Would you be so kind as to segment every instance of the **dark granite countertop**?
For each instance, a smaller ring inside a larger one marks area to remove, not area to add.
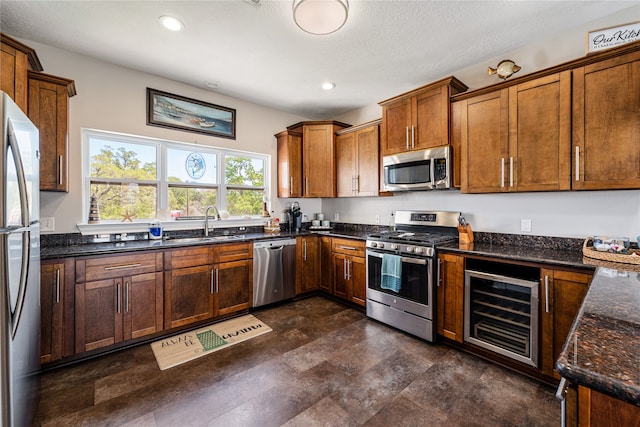
[[[571,331],[556,365],[560,374],[572,382],[615,397],[640,407],[640,273],[598,267],[580,311],[574,322]]]

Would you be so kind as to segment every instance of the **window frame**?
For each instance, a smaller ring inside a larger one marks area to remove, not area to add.
[[[82,215],[83,221],[77,225],[83,234],[97,234],[92,229],[99,229],[106,233],[111,229],[121,229],[146,231],[147,225],[153,218],[134,218],[133,222],[123,223],[116,220],[101,220],[99,224],[88,224],[89,202],[92,182],[104,182],[148,184],[155,184],[157,189],[156,210],[168,209],[168,198],[170,183],[167,179],[167,152],[169,147],[182,150],[190,148],[194,151],[211,153],[216,155],[216,184],[184,183],[171,182],[174,186],[213,189],[217,190],[216,205],[217,210],[226,210],[226,194],[228,190],[254,190],[268,193],[270,186],[270,172],[271,154],[259,153],[191,143],[87,128],[81,128],[82,152]],[[95,178],[93,181],[91,175],[90,140],[97,138],[127,143],[152,146],[156,147],[156,181],[125,178]],[[263,186],[259,187],[247,185],[227,184],[225,178],[226,157],[230,156],[237,157],[247,157],[261,160],[263,164]],[[191,229],[202,227],[203,220],[176,220],[163,221],[167,230]],[[251,225],[258,222],[262,223],[262,215],[251,215],[248,219],[245,215],[232,217],[224,222],[226,227],[241,224]]]

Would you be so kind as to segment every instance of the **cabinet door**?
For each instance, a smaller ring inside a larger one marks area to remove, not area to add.
[[[65,274],[64,263],[52,262],[42,262],[40,269],[40,285],[41,291],[40,295],[41,311],[41,353],[40,360],[42,364],[61,359],[63,355],[63,323],[64,291],[63,287]]]
[[[509,185],[509,191],[557,191],[570,189],[571,161],[571,71],[565,71],[518,85],[509,87],[509,172],[505,172]]]
[[[336,158],[336,173],[337,197],[351,197],[355,196],[357,192],[356,183],[356,177],[357,173],[356,168],[356,132],[339,135],[336,138],[335,150]]]
[[[75,288],[76,339],[76,354],[108,346],[123,341],[123,320],[121,298],[123,287],[122,278],[108,279],[77,284]]]
[[[412,108],[412,98],[404,98],[383,106],[383,114],[381,142],[381,155],[387,155],[410,151]]]
[[[572,188],[580,190],[640,188],[640,113],[640,52],[636,52],[581,67],[573,70],[573,168]]]
[[[357,131],[355,136],[356,140],[356,153],[355,157],[356,163],[356,188],[358,196],[377,196],[379,192],[380,175],[379,172],[380,168],[379,153],[379,126],[375,125]]]
[[[67,140],[68,124],[68,98],[67,85],[32,77],[39,73],[29,73],[29,101],[28,114],[30,118],[40,131],[40,189],[44,191],[61,191],[68,192]]]
[[[163,330],[163,281],[161,272],[145,274],[127,277],[123,279],[124,287],[123,300],[122,302],[124,315],[123,324],[123,332],[125,340],[138,338],[143,336],[150,335]]]
[[[303,168],[305,181],[304,184],[304,197],[335,197],[336,192],[335,187],[334,139],[334,127],[331,125],[305,125],[303,128]]]
[[[296,248],[297,254],[296,258],[297,268],[296,293],[297,295],[316,290],[319,288],[321,280],[320,275],[320,252],[320,238],[316,236],[297,237],[297,244]]]
[[[289,131],[285,131],[276,135],[277,140],[278,172],[278,197],[302,197],[302,134],[297,132]]]
[[[413,121],[415,128],[414,143],[412,149],[424,149],[447,145],[449,144],[449,107],[448,88],[444,86],[426,92],[416,96],[413,101],[414,107],[415,117]]]
[[[507,191],[505,180],[505,169],[509,167],[508,160],[508,93],[506,89],[479,96],[463,101],[461,124],[462,128],[461,191],[468,193],[482,193]]]
[[[215,278],[215,285],[216,315],[223,315],[249,309],[251,300],[253,275],[252,264],[252,259],[243,260],[224,263],[215,266],[214,270]]]
[[[28,60],[27,54],[6,43],[5,35],[1,35],[3,39],[0,45],[0,89],[9,95],[22,110],[23,112],[27,112],[28,96],[27,82]]]
[[[352,292],[351,283],[347,277],[347,261],[349,257],[343,254],[337,253],[333,253],[332,257],[333,285],[333,295],[350,301]]]
[[[348,274],[351,285],[352,292],[351,297],[351,301],[363,307],[366,305],[366,269],[365,258],[361,257],[350,257],[348,260]]]
[[[332,238],[327,236],[320,237],[320,264],[318,277],[319,283],[319,287],[321,290],[331,294],[333,293],[333,270],[332,247]]]
[[[584,273],[561,270],[543,269],[541,273],[541,306],[539,311],[541,315],[542,342],[541,347],[541,368],[544,374],[560,378],[554,370],[555,362],[558,358],[569,332],[575,317],[580,308],[592,277],[591,273]]]
[[[441,254],[438,256],[439,268],[439,274],[437,288],[437,333],[447,338],[461,343],[463,342],[464,300],[464,257],[451,254]]]
[[[174,328],[214,317],[214,282],[215,276],[213,267],[209,264],[192,267],[175,269],[165,273],[165,298],[164,323],[165,329]]]

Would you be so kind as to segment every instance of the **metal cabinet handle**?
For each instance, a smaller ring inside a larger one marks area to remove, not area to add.
[[[411,128],[411,148],[414,149],[415,147],[415,126],[412,125]]]
[[[293,176],[290,176],[290,187],[289,189],[290,195],[293,191]]]
[[[125,312],[128,312],[129,310],[129,281],[125,282]]]
[[[116,295],[117,301],[117,313],[120,313],[121,311],[121,285],[118,281],[117,286],[117,297]]]
[[[358,249],[354,247],[342,246],[344,245],[339,245],[338,248],[343,250],[347,250],[351,251],[356,250]]]
[[[59,157],[59,185],[62,185],[63,183],[63,157],[61,154]]]
[[[359,191],[359,175],[356,175],[355,178],[356,185],[355,186],[355,192],[358,193]]]
[[[343,276],[344,280],[347,280],[347,260],[345,257],[343,260]]]
[[[513,187],[513,157],[510,157],[510,187]]]
[[[441,278],[441,261],[438,257],[437,268],[437,286],[440,287],[442,279]]]
[[[504,177],[505,163],[505,159],[503,158],[501,158],[501,186],[503,189],[504,185]]]
[[[408,151],[409,147],[409,128],[407,125],[406,130],[406,148]]]
[[[303,242],[303,260],[306,261],[307,259],[307,242],[305,239]]]
[[[579,166],[580,148],[581,147],[577,146],[575,148],[575,180],[578,181],[580,180]]]
[[[107,271],[122,269],[138,267],[142,265],[140,263],[136,263],[134,264],[120,265],[104,267],[104,270]]]
[[[219,293],[219,270],[217,267],[215,270],[215,292],[218,293]]]
[[[56,271],[56,303],[59,303],[60,301],[60,271],[59,267]]]
[[[213,294],[214,292],[214,284],[215,270],[213,269],[211,269],[210,274],[210,293]]]
[[[561,403],[561,426],[566,427],[566,394],[568,386],[567,381],[563,376],[556,391],[555,396]]]
[[[308,187],[308,177],[305,177],[305,193],[307,196],[309,192]]]
[[[545,275],[545,312],[548,313],[550,312],[549,307],[549,279],[548,275]]]

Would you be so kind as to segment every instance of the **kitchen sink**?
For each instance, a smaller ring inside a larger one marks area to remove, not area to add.
[[[167,242],[184,243],[202,243],[220,241],[234,240],[241,239],[245,237],[244,235],[221,235],[217,236],[200,237],[184,238],[170,238]]]

